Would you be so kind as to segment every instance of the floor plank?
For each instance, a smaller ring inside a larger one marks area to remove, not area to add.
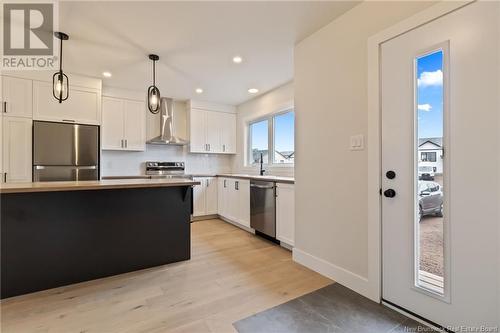
[[[1,302],[1,332],[159,332],[189,333],[204,332],[235,332],[232,323],[333,283],[332,281],[292,261],[291,252],[218,219],[196,222],[192,224],[192,260],[120,275],[7,299]]]

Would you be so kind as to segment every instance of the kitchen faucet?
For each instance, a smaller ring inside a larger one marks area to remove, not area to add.
[[[263,169],[263,153],[260,153],[260,172],[259,170],[260,176],[263,176],[265,171],[267,171]]]

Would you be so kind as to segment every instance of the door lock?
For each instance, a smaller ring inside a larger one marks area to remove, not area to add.
[[[394,179],[396,177],[396,173],[394,171],[390,170],[386,172],[386,177],[389,179]]]
[[[396,196],[396,191],[393,189],[388,189],[383,192],[383,193],[385,197],[392,198]]]

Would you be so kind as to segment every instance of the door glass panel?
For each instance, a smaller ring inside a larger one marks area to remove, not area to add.
[[[416,182],[416,235],[415,245],[416,251],[416,286],[440,295],[444,295],[444,239],[443,228],[444,224],[443,209],[445,190],[443,180],[443,169],[444,149],[443,142],[444,122],[443,55],[443,51],[439,50],[416,58],[416,109],[417,123]]]

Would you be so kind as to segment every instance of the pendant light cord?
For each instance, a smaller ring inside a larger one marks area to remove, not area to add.
[[[59,58],[60,62],[60,68],[59,72],[62,73],[62,62],[63,58],[62,53],[63,41],[61,37],[60,42],[60,58],[59,56],[60,60]]]

